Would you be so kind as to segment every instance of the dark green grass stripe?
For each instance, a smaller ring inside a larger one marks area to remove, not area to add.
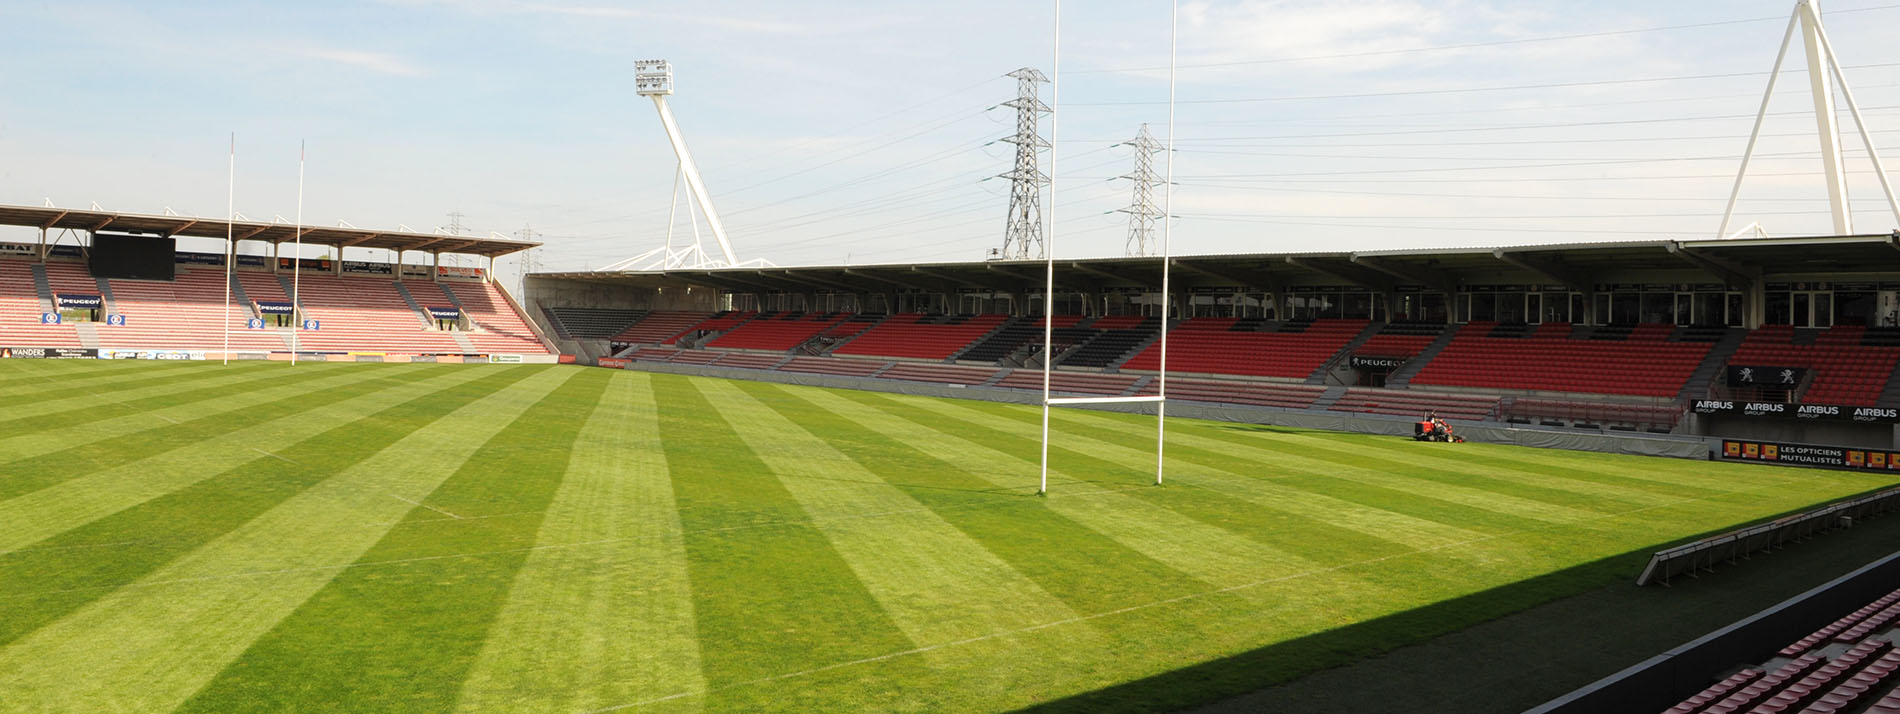
[[[185,384],[204,383],[192,389],[120,400],[110,391],[93,393],[87,404],[67,409],[0,421],[0,434],[12,436],[77,427],[97,421],[165,408],[213,400],[229,395],[238,395],[280,384],[285,375],[278,372],[263,372],[257,368],[220,373],[206,372],[114,386],[139,389],[167,384]]]
[[[1337,526],[1223,493],[1210,486],[1195,487],[1178,482],[1166,488],[1131,488],[1127,493],[1193,519],[1320,564],[1340,564],[1409,551],[1409,547],[1353,529]],[[1231,469],[1238,461],[1230,454],[1220,454],[1197,448],[1170,445],[1167,457],[1219,470]],[[1127,442],[1128,434],[1100,427],[1065,423],[1059,429],[1064,433],[1072,433],[1108,443]],[[1066,472],[1076,468],[1069,459],[1079,452],[1051,445],[1051,461]],[[1130,469],[1121,463],[1113,463],[1105,473],[1126,473]],[[1026,436],[1016,436],[1019,449],[1038,445]],[[1025,450],[1016,452],[1024,458],[1038,458],[1038,454]],[[1023,414],[1023,409],[1007,409],[1013,416]],[[1096,465],[1084,465],[1089,469],[1102,468]],[[1142,478],[1150,480],[1151,474],[1143,473]],[[1039,414],[1028,415],[1039,420]]]
[[[1481,533],[1501,534],[1551,527],[1549,522],[1478,508],[1419,494],[1332,477],[1316,476],[1297,476],[1280,480],[1279,483],[1343,500]]]
[[[571,369],[568,379],[487,441],[425,500],[426,504],[467,518],[438,527],[406,527],[419,522],[441,522],[442,513],[418,506],[359,559],[360,563],[468,553],[485,554],[425,561],[398,568],[363,568],[344,571],[276,626],[182,706],[177,712],[227,712],[239,710],[334,711],[446,711],[451,708],[523,561],[539,527],[541,514],[563,479],[572,442],[602,394],[611,373]],[[514,518],[474,518],[504,512],[530,512]]]
[[[507,370],[456,385],[387,408],[291,445],[274,445],[269,449],[288,461],[263,456],[198,483],[51,538],[31,548],[0,555],[0,594],[38,593],[0,601],[0,646],[7,644],[213,540],[297,494],[367,458],[401,438],[472,401],[513,384],[529,374],[529,370]],[[353,394],[368,393],[400,378],[392,377],[345,388]]]
[[[119,382],[157,378],[162,379],[186,373],[215,372],[225,367],[214,368],[202,363],[184,361],[156,366],[148,364],[140,365],[133,360],[114,361],[86,360],[74,361],[84,366],[61,370],[50,370],[37,365],[31,369],[22,369],[20,360],[0,360],[14,369],[0,371],[0,405],[85,394],[89,390],[114,389]]]
[[[1480,474],[1424,466],[1403,459],[1396,448],[1374,446],[1366,442],[1366,435],[1350,435],[1339,443],[1319,445],[1308,439],[1293,440],[1214,434],[1216,438],[1350,467],[1409,477],[1454,486],[1467,487],[1563,507],[1605,513],[1619,513],[1639,504],[1635,501],[1552,488]],[[1085,434],[1111,443],[1127,439],[1126,432],[1065,421],[1051,431]],[[977,408],[1026,423],[1041,417],[1019,408],[1000,408],[992,403],[983,403]],[[1417,446],[1412,442],[1397,442],[1399,447]],[[1196,434],[1202,434],[1205,430],[1196,429]]]
[[[0,479],[0,500],[11,498],[101,470],[122,465],[188,446],[216,435],[252,424],[293,415],[312,408],[337,402],[362,391],[350,386],[337,386],[293,395],[175,424],[167,424],[100,442],[89,443],[4,464],[6,477]],[[373,381],[400,366],[350,366],[363,371],[364,381]],[[240,398],[242,393],[275,385],[269,382],[260,382],[252,388],[240,390],[233,398]]]
[[[910,649],[914,647],[768,467],[746,447],[734,429],[687,378],[654,375],[653,384],[659,408],[660,429],[681,517],[704,674],[713,689],[776,675]],[[915,661],[892,661],[879,667],[898,678],[916,674]],[[744,688],[714,695],[707,708],[716,710],[747,693]],[[731,527],[757,524],[769,518],[779,526],[725,530]]]
[[[904,443],[864,429],[850,420],[799,397],[799,391],[753,382],[734,383],[922,504],[1079,613],[1086,614],[1114,610],[1138,602],[1205,591],[1208,585],[1050,510],[1042,498],[1000,491],[991,483]]]
[[[1709,495],[1710,488],[1687,485],[1660,480],[1617,475],[1593,468],[1571,468],[1561,464],[1547,463],[1487,453],[1477,450],[1461,450],[1456,456],[1477,465],[1508,469],[1555,478],[1599,484],[1649,492],[1666,498],[1699,498]],[[1644,464],[1643,468],[1653,468],[1655,464]]]

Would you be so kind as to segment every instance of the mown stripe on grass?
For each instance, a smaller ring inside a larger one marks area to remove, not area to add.
[[[515,578],[507,599],[460,692],[458,712],[585,712],[621,703],[705,690],[684,544],[649,375],[617,370],[592,416],[581,426],[567,462],[567,473],[546,512],[535,542],[544,545],[595,543],[585,548],[550,547],[531,552]],[[696,708],[702,701],[693,698],[679,704]]]
[[[736,426],[739,439],[771,469],[893,620],[915,644],[932,644],[980,636],[1074,616],[1074,612],[911,496],[831,446],[734,382],[707,380],[696,383],[712,405]],[[766,391],[764,396],[774,402],[786,402],[787,396]]]
[[[335,400],[338,394],[347,396],[350,385],[389,373],[389,367],[376,367],[349,374],[332,373],[330,379],[298,384],[306,390],[282,386],[228,409],[209,410],[203,416],[175,420],[170,424],[122,435],[104,442],[75,446],[0,465],[7,477],[0,479],[0,499],[16,498],[88,475],[132,464],[182,449],[190,449],[243,426],[295,414],[311,406],[320,406]]]
[[[231,443],[222,450],[243,463],[209,476],[214,463],[182,464],[186,481],[205,474],[204,479],[120,510],[116,510],[166,486],[144,481],[149,472],[130,469],[125,482],[107,483],[90,478],[68,483],[67,500],[17,512],[9,509],[33,497],[0,504],[0,518],[21,524],[54,512],[73,522],[110,514],[26,548],[0,556],[0,644],[4,644],[145,575],[368,456],[445,413],[521,378],[526,374],[434,367],[424,372],[363,384],[369,394],[234,435],[240,440],[269,446],[269,456]],[[0,536],[21,541],[30,536],[8,532]]]
[[[224,414],[261,403],[293,396],[345,382],[363,374],[366,366],[338,364],[298,379],[266,376],[242,385],[233,385],[232,391],[187,404],[173,405],[140,413],[108,418],[89,423],[80,428],[0,438],[0,466],[6,467],[0,474],[13,475],[17,473],[16,464],[22,460],[59,452],[68,452],[64,458],[89,459],[99,450],[82,448],[94,445],[112,446],[124,442],[126,436],[162,437],[166,431],[192,421]]]
[[[1063,467],[1051,470],[1051,508],[1119,542],[1218,588],[1299,572],[1309,565],[1304,560],[1218,527],[1211,526],[1119,490],[1149,487],[1106,475],[1128,473],[1128,466],[1103,461],[1085,453],[1051,446],[1051,461]],[[1032,486],[1036,484],[1039,442],[1036,438],[998,428],[995,418],[963,409],[949,400],[918,400],[900,403],[880,393],[847,393],[845,397],[874,405],[928,433],[928,441],[954,445],[964,461],[978,467],[973,472],[1000,485]],[[948,417],[959,422],[954,433],[931,426],[942,421],[934,417]],[[1079,474],[1095,475],[1085,480]]]
[[[229,712],[239,708],[291,710],[354,709],[377,711],[446,711],[452,707],[466,673],[478,653],[540,526],[541,516],[565,474],[572,442],[598,402],[609,372],[568,368],[555,372],[565,380],[488,439],[407,514],[405,524],[428,521],[428,527],[394,527],[357,560],[359,564],[414,560],[402,567],[346,569],[273,628],[177,710],[180,714]]]
[[[87,413],[95,420],[111,410],[127,409],[123,402],[190,391],[204,382],[216,382],[265,371],[267,362],[219,369],[160,370],[153,373],[128,377],[126,384],[90,385],[39,393],[16,399],[0,399],[0,414],[6,417],[0,421],[0,429],[7,433],[18,427],[33,426],[44,420],[59,420],[59,424],[71,423],[75,412]]]
[[[515,367],[530,374],[514,386],[483,397],[411,433],[382,450],[128,586],[71,613],[0,650],[0,681],[8,682],[11,696],[0,701],[0,711],[44,712],[169,711],[177,707],[340,572],[348,569],[393,525],[389,522],[415,509],[410,501],[424,496],[457,469],[482,444],[563,381],[571,368]]]
[[[1592,517],[1591,511],[1459,483],[1456,474],[1431,473],[1432,479],[1414,475],[1428,472],[1382,456],[1391,448],[1430,447],[1443,445],[1401,441],[1389,446],[1383,445],[1349,452],[1330,447],[1323,448],[1302,440],[1299,433],[1259,432],[1244,441],[1229,441],[1230,451],[1256,454],[1264,460],[1302,459],[1330,464],[1328,478],[1356,482],[1367,487],[1418,495],[1419,499],[1460,506],[1458,519],[1443,522],[1449,525],[1484,524],[1514,531],[1534,527],[1539,523],[1574,522]],[[1065,418],[1113,424],[1111,415],[1079,411],[1065,413]],[[1308,487],[1315,482],[1309,478],[1286,481],[1290,485]]]
[[[881,655],[914,647],[769,468],[750,449],[739,448],[736,427],[706,401],[690,378],[656,375],[653,380],[659,405],[661,435],[681,515],[705,680],[715,693],[707,708],[747,709],[758,690],[722,688],[804,669]],[[915,663],[894,663],[887,672],[896,678],[908,673]],[[775,701],[778,709],[797,709],[802,700],[795,697]]]
[[[161,376],[207,368],[201,363],[182,361],[155,365],[132,360],[61,360],[43,363],[20,360],[0,360],[10,375],[0,386],[0,404],[11,404],[30,400],[39,395],[59,396],[91,390],[109,389],[118,382],[142,380],[152,375]]]
[[[181,384],[149,386],[143,383],[126,385],[122,389],[95,393],[83,398],[75,398],[70,402],[80,402],[77,407],[41,415],[12,424],[0,424],[4,433],[13,438],[85,425],[120,416],[135,416],[152,411],[225,399],[246,400],[244,395],[282,383],[283,372],[262,369],[240,369],[217,375],[212,379],[191,381]]]
[[[888,482],[904,490],[1080,613],[1112,611],[1145,598],[1174,596],[1206,590],[1203,583],[1051,509],[1045,498],[1023,498],[1034,491],[1029,485],[1006,488],[977,474],[956,444],[943,444],[935,434],[921,433],[891,413],[826,390],[788,389],[783,391],[813,406],[807,409],[776,401],[774,407],[800,424],[824,428],[814,431]]]

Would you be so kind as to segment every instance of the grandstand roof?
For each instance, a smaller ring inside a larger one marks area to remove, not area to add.
[[[1739,287],[1776,276],[1855,273],[1900,273],[1900,230],[1892,234],[1842,236],[1580,243],[1501,247],[1293,253],[1263,253],[1174,256],[1175,279],[1182,288],[1236,286],[1277,288],[1289,285],[1360,285],[1383,291],[1409,285],[1431,290],[1449,290],[1458,286],[1511,284],[1560,285],[1586,292],[1599,283],[1620,282],[1631,273],[1655,269],[1677,273],[1701,273],[1707,280]],[[949,291],[964,289],[1040,292],[1044,279],[1044,262],[1036,260],[767,268],[735,268],[657,271],[538,273],[539,277],[650,287],[698,285],[736,292],[877,291],[906,288]],[[1158,257],[1112,257],[1057,260],[1057,289],[1067,291],[1157,287],[1161,281]]]
[[[0,225],[53,229],[81,230],[90,232],[105,231],[218,239],[227,238],[227,227],[235,239],[280,243],[297,241],[298,225],[280,222],[236,221],[188,216],[142,214],[36,206],[0,205]],[[303,225],[301,240],[305,243],[343,247],[450,253],[495,257],[537,247],[542,243],[491,236],[483,237],[450,234]]]

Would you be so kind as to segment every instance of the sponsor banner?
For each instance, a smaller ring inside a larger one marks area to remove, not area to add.
[[[324,259],[302,258],[301,263],[302,269],[307,270],[333,271],[335,267],[334,261],[330,259]],[[277,262],[279,270],[291,271],[294,267],[292,258],[280,257]]]
[[[232,352],[223,354],[223,357],[233,360],[250,360],[254,361],[270,359],[271,355],[267,352]]]
[[[302,323],[302,329],[310,331],[318,331],[321,327],[320,321],[316,319],[305,319]]]
[[[461,316],[460,308],[450,307],[427,307],[426,309],[431,318],[439,320],[459,320]]]
[[[265,329],[266,327],[265,320],[261,318],[254,318],[256,317],[247,319],[247,329]]]
[[[1722,459],[1767,462],[1841,469],[1890,471],[1900,469],[1900,452],[1890,450],[1776,442],[1724,439],[1720,453]]]
[[[0,359],[94,359],[99,357],[99,350],[86,348],[45,348],[12,347],[8,348],[0,348]]]
[[[1369,355],[1356,355],[1349,356],[1349,367],[1353,369],[1382,370],[1396,370],[1406,362],[1407,358],[1400,357]]]
[[[48,255],[51,257],[59,257],[79,259],[84,258],[84,254],[80,246],[67,244],[69,245],[57,245],[49,246]]]
[[[1726,367],[1727,385],[1738,387],[1761,387],[1794,388],[1801,383],[1807,372],[1806,368],[1781,366],[1735,365],[1731,364]]]
[[[437,357],[434,355],[412,355],[408,358],[410,362],[419,363],[434,363],[438,361]]]
[[[259,301],[255,303],[261,315],[286,315],[293,314],[294,310],[294,304],[287,302]]]
[[[175,262],[178,264],[197,265],[224,266],[223,254],[215,254],[181,251],[174,254]]]
[[[61,309],[97,309],[103,307],[103,298],[97,294],[55,294],[57,307]]]
[[[57,313],[42,313],[41,318],[41,324],[49,324],[54,325],[61,324],[62,320],[61,315]]]
[[[126,323],[126,317],[122,314],[109,314],[106,319],[106,324],[109,326],[124,326]]]
[[[15,243],[0,243],[0,255],[37,256],[37,247],[31,244]]]
[[[1822,404],[1738,401],[1734,400],[1713,400],[1705,399],[1692,401],[1691,411],[1700,414],[1719,414],[1752,417],[1785,418],[1873,423],[1900,423],[1900,409]]]
[[[416,277],[425,278],[430,277],[431,273],[429,266],[425,265],[414,265],[406,264],[402,266],[402,275],[405,277]]]
[[[260,255],[249,255],[241,254],[236,257],[236,263],[235,267],[244,268],[254,268],[267,270],[270,266],[268,257]]]
[[[154,360],[203,360],[205,353],[201,351],[171,350],[128,349],[101,349],[97,351],[99,359],[131,359]]]
[[[488,362],[492,364],[519,364],[523,363],[523,359],[522,355],[516,354],[497,354],[488,356]]]
[[[452,266],[440,266],[436,268],[436,273],[441,276],[448,277],[482,278],[484,274],[483,269],[474,267]]]
[[[626,369],[633,361],[629,359],[619,358],[600,358],[597,362],[598,366],[613,369]]]
[[[373,262],[357,261],[342,261],[342,269],[344,273],[349,273],[379,275],[393,275],[393,268],[390,264]]]

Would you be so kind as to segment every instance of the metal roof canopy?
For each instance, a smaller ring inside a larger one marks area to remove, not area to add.
[[[0,205],[0,225],[38,228],[154,234],[166,237],[190,237],[223,240],[227,238],[227,223],[232,238],[277,244],[295,242],[299,228],[295,223],[241,221],[183,216],[140,214],[34,206]],[[301,229],[303,242],[338,247],[466,254],[493,258],[541,246],[539,242],[492,237],[304,225]]]
[[[1429,290],[1454,290],[1465,285],[1560,284],[1583,293],[1594,290],[1594,284],[1626,281],[1608,279],[1612,274],[1646,270],[1697,271],[1739,289],[1769,276],[1826,273],[1900,273],[1900,233],[1887,234],[1782,238],[1640,241],[1342,252],[1178,255],[1172,261],[1182,288],[1240,286],[1273,290],[1292,285],[1359,285],[1386,292],[1398,286],[1419,286]],[[535,273],[536,277],[644,287],[703,286],[736,293],[838,291],[886,292],[895,289],[954,292],[966,289],[1038,293],[1043,285],[1042,260],[972,262],[608,272]],[[1161,265],[1159,257],[1109,257],[1059,260],[1058,289],[1069,291],[1154,287],[1158,282]]]

